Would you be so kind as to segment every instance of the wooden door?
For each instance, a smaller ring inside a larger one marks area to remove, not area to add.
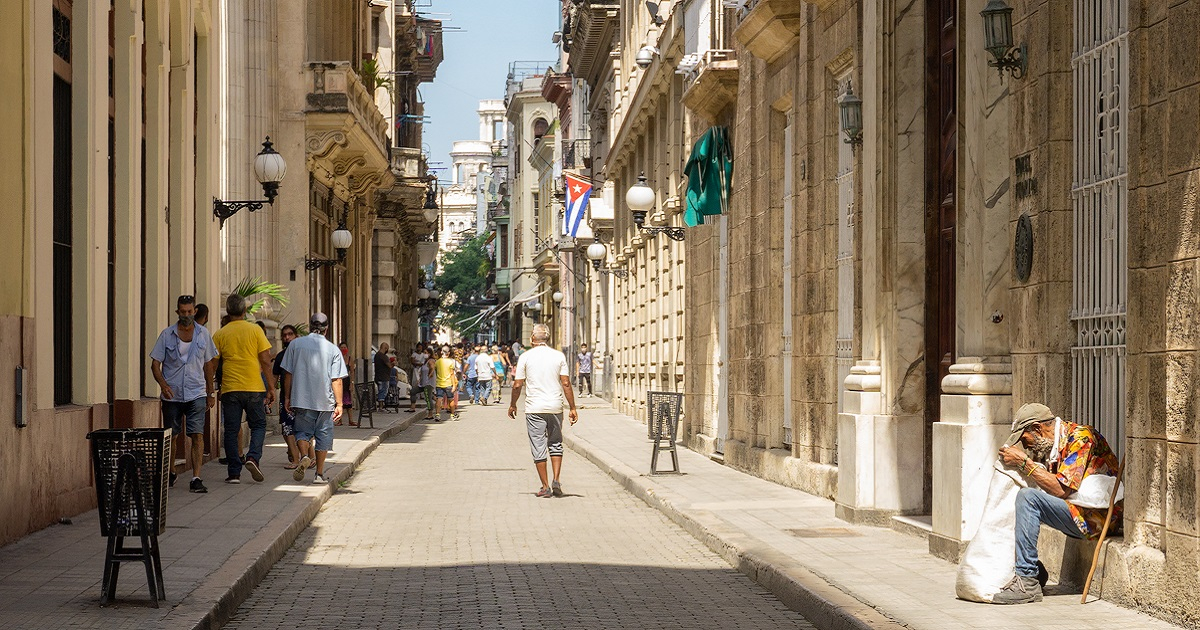
[[[927,50],[929,54],[926,77],[926,111],[927,115],[926,152],[926,265],[926,399],[925,414],[927,422],[925,432],[926,474],[925,492],[927,506],[930,498],[932,473],[932,424],[940,419],[940,385],[955,357],[955,230],[957,206],[956,156],[957,142],[956,102],[957,98],[957,0],[927,0]]]

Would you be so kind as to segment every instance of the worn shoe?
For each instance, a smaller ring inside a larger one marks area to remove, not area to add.
[[[250,473],[255,482],[264,482],[265,478],[260,469],[257,462],[252,459],[245,461],[245,467]]]
[[[195,478],[190,482],[189,491],[193,493],[207,493],[208,491],[204,485],[201,479]]]
[[[539,498],[549,498],[553,497],[552,489],[548,488],[541,488],[535,495]]]
[[[293,471],[293,479],[296,481],[303,481],[307,468],[313,464],[312,460],[307,456],[303,456],[297,466]]]
[[[994,595],[992,603],[1005,605],[1038,602],[1043,600],[1042,588],[1036,577],[1028,577],[1016,575],[1001,591]]]
[[[313,485],[318,485],[327,484],[329,483],[329,479],[320,474],[316,474],[313,481]]]
[[[553,481],[552,484],[551,489],[553,496],[558,497],[563,497],[564,495],[561,485],[558,481]]]
[[[173,487],[177,480],[178,475],[174,472],[169,472],[169,487]]]
[[[456,421],[460,421],[460,416],[458,412],[451,414],[451,420]]]
[[[230,484],[240,484],[240,476],[230,476],[226,478],[225,483]]]

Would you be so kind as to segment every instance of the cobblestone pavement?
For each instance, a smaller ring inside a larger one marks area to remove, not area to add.
[[[378,448],[346,486],[326,504],[322,512],[240,608],[225,628],[543,628],[810,628],[814,627],[650,507],[632,496],[583,458],[567,452],[563,474],[564,498],[540,499],[523,422],[507,420],[502,406],[466,407],[460,422],[419,423]]]

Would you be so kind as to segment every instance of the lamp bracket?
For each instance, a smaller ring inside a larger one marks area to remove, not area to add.
[[[219,219],[220,225],[219,229],[223,227],[224,221],[233,216],[242,209],[246,209],[251,212],[261,210],[265,204],[271,204],[272,200],[260,200],[226,201],[214,197],[213,202],[214,206],[213,211],[215,217]]]
[[[659,234],[664,234],[669,238],[676,241],[683,241],[685,238],[685,230],[680,227],[646,227],[642,224],[638,224],[638,229],[650,238]]]
[[[344,261],[346,254],[346,249],[337,249],[337,258],[331,259],[326,259],[311,257],[305,257],[305,268],[311,272],[325,266],[334,266],[340,264]]]
[[[1027,68],[1027,45],[1023,43],[1008,50],[1003,56],[988,62],[989,66],[997,68],[999,74],[1002,80],[1006,71],[1015,79],[1022,79],[1025,75]]]

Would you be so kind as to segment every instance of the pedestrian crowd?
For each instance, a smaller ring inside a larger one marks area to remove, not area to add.
[[[288,450],[288,467],[296,481],[304,481],[309,468],[314,470],[313,484],[328,483],[324,464],[333,442],[333,427],[350,421],[356,368],[347,343],[334,344],[328,339],[329,321],[325,313],[312,313],[304,336],[292,325],[281,326],[282,351],[274,355],[262,323],[249,320],[247,299],[233,293],[227,297],[221,328],[210,334],[206,326],[210,310],[191,295],[178,296],[176,308],[177,321],[162,331],[150,353],[152,373],[160,388],[163,423],[181,444],[190,440],[191,492],[208,492],[201,477],[206,419],[219,402],[223,421],[222,442],[227,484],[240,484],[245,470],[256,483],[266,480],[261,463],[267,422],[279,390],[279,424]],[[427,419],[460,421],[459,403],[484,406],[502,403],[503,388],[512,388],[509,416],[515,418],[517,401],[526,394],[526,427],[542,487],[537,496],[561,496],[562,408],[569,405],[571,424],[578,420],[565,354],[547,347],[548,328],[535,325],[528,350],[518,341],[491,345],[466,342],[440,345],[417,343],[408,358],[408,370],[401,369],[391,346],[383,342],[370,359],[377,406],[398,408],[400,398],[409,397],[409,411],[415,411],[418,399],[424,402]],[[591,392],[592,353],[583,345],[574,361],[581,388]],[[243,419],[249,432],[247,447],[241,447]],[[168,482],[173,487],[178,476],[173,463]]]

